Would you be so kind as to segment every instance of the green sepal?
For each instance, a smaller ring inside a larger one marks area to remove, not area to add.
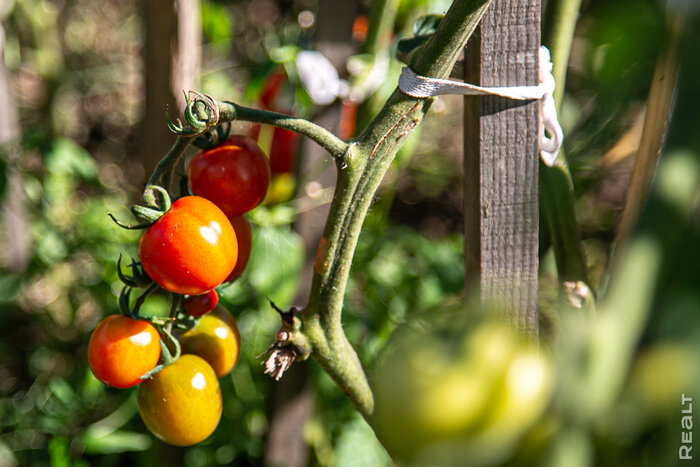
[[[131,275],[124,274],[122,271],[121,264],[122,255],[120,254],[117,264],[117,272],[120,280],[127,286],[135,288],[143,288],[147,287],[153,283],[152,279],[147,275],[140,262],[135,261],[133,257],[130,265]]]
[[[149,227],[159,219],[165,212],[139,205],[133,205],[131,208],[131,212],[138,218],[145,221],[143,224],[139,224],[139,226],[144,226]]]
[[[167,212],[171,206],[171,201],[170,196],[166,189],[158,185],[147,185],[142,196],[142,202],[145,207],[164,212]]]
[[[116,219],[116,217],[110,213],[107,214],[115,224],[122,228],[130,230],[139,230],[146,229],[152,225],[150,222],[138,224],[125,224]]]
[[[145,299],[159,287],[154,281],[146,289],[134,302],[133,306],[129,305],[132,287],[125,285],[120,292],[118,303],[119,308],[121,313],[134,319],[137,320],[143,319],[139,315],[139,311],[145,300]],[[152,321],[150,317],[148,321]]]
[[[164,214],[170,209],[172,203],[169,195],[166,189],[157,185],[148,185],[145,189],[142,198],[142,204],[133,205],[131,208],[132,213],[138,218],[144,221],[144,225],[151,225],[157,221]]]

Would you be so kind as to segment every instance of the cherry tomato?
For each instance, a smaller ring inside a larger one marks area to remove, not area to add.
[[[225,282],[229,282],[240,276],[244,270],[250,257],[252,242],[252,234],[249,222],[245,216],[240,216],[230,220],[236,234],[238,242],[238,259],[234,268],[227,278]]]
[[[187,331],[180,337],[180,341],[183,353],[198,355],[210,364],[219,378],[230,372],[238,361],[240,350],[240,336],[236,322],[229,312],[221,307],[216,307],[213,311],[202,317],[196,327]]]
[[[230,222],[221,210],[211,202],[198,196],[186,196],[175,201],[169,210],[144,233],[139,244],[139,254],[143,268],[154,281],[166,290],[183,295],[200,295],[211,290],[221,284],[231,272],[236,264],[238,253],[236,235]]]
[[[140,385],[137,392],[137,402],[138,410],[144,423],[153,434],[167,443],[178,446],[189,446],[204,440],[217,428],[222,412],[222,395],[216,375],[208,363],[196,355],[182,355],[178,360],[162,369]]]
[[[199,317],[213,310],[216,306],[219,298],[215,289],[200,295],[190,296],[185,299],[184,304],[185,311],[190,315],[194,317]]]
[[[297,150],[300,136],[298,133],[285,129],[277,127],[271,129],[272,133],[271,140],[264,145],[260,139],[261,125],[254,125],[250,131],[251,136],[266,150],[268,145],[270,150],[266,151],[269,155],[271,174],[293,173],[295,168]],[[267,140],[271,137],[266,136]]]
[[[120,388],[127,388],[137,385],[142,381],[139,377],[150,371],[157,365],[161,352],[159,335],[155,327],[145,321],[137,320],[121,315],[112,315],[107,317],[99,323],[93,332],[88,345],[88,360],[90,368],[95,376],[105,384]]]
[[[193,194],[207,198],[215,204],[230,218],[239,216],[249,211],[258,205],[264,199],[270,180],[270,169],[268,160],[264,153],[252,138],[244,135],[234,135],[220,145],[210,149],[198,152],[191,161],[188,171],[189,181]]]

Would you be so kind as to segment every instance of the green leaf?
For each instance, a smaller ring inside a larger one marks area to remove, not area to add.
[[[68,448],[68,441],[62,438],[55,437],[48,441],[48,451],[50,459],[50,463],[51,467],[70,467],[72,465]]]
[[[62,138],[55,141],[48,152],[45,157],[45,163],[47,168],[52,175],[68,175],[81,178],[85,180],[95,180],[97,173],[97,166],[91,155],[84,149],[70,139]]]
[[[213,43],[227,41],[234,33],[235,18],[230,13],[228,9],[221,4],[209,1],[204,1],[201,5],[201,10],[202,32],[209,42]]]
[[[355,414],[352,420],[343,426],[341,433],[337,441],[336,450],[336,460],[333,467],[391,466],[391,461],[390,457],[384,448],[377,439],[372,429],[367,423],[359,414]]]
[[[413,32],[415,36],[422,36],[429,35],[433,34],[442,20],[445,15],[434,14],[430,14],[418,18],[414,21],[413,26]]]
[[[292,45],[285,45],[271,49],[269,54],[272,61],[280,64],[293,62],[295,60],[296,56],[299,51],[299,47]]]
[[[269,298],[282,307],[288,306],[296,295],[304,259],[304,249],[302,241],[299,235],[288,227],[260,227],[254,230],[251,254],[248,266],[247,275],[249,281],[257,293]]]
[[[14,467],[19,465],[17,459],[10,448],[4,442],[0,441],[0,465],[8,467]]]
[[[116,431],[104,436],[94,436],[88,432],[82,440],[87,454],[103,454],[129,452],[144,451],[150,448],[151,444],[151,440],[150,436],[140,433],[125,431]]]
[[[72,410],[77,409],[78,405],[78,401],[75,393],[72,387],[62,378],[54,378],[48,383],[48,388],[52,396],[62,403],[66,408]]]
[[[0,278],[0,303],[11,303],[16,300],[20,285],[20,278],[10,275],[2,275]]]

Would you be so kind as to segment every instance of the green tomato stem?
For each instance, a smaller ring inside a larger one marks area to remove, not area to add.
[[[550,167],[540,163],[540,197],[543,217],[546,221],[555,257],[560,284],[566,281],[582,282],[591,289],[579,230],[575,212],[575,198],[573,182],[563,147],[554,166]],[[557,84],[553,95],[559,110],[561,108],[564,92],[569,57],[580,6],[582,0],[560,0],[555,3],[547,41],[551,52],[554,76]]]
[[[348,149],[349,145],[333,134],[321,127],[307,120],[275,112],[256,109],[247,107],[231,102],[218,102],[220,115],[219,122],[237,120],[242,120],[271,125],[296,132],[308,137],[325,149],[333,156],[337,159],[342,159]]]
[[[149,179],[146,185],[154,185],[169,186],[169,180],[164,180],[165,174],[170,174],[171,170],[177,163],[185,152],[194,139],[196,135],[178,135],[173,145],[164,158],[160,160]]]

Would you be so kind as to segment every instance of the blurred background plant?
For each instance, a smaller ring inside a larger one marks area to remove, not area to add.
[[[322,174],[332,163],[324,156],[313,158],[313,146],[300,140],[288,169],[280,172],[266,204],[251,213],[254,234],[252,258],[243,277],[221,291],[221,301],[239,321],[243,356],[231,376],[223,378],[224,413],[220,427],[205,443],[189,448],[172,448],[150,436],[137,415],[133,392],[106,388],[91,375],[85,359],[90,332],[103,316],[117,312],[118,280],[115,263],[119,255],[135,256],[138,234],[120,229],[109,220],[107,212],[125,220],[159,154],[143,155],[151,112],[164,117],[164,107],[150,109],[146,74],[159,57],[145,53],[152,12],[136,1],[106,2],[91,0],[5,0],[0,7],[0,155],[1,243],[0,268],[0,466],[27,465],[383,465],[389,462],[387,454],[335,385],[315,364],[303,363],[301,373],[273,385],[256,358],[272,341],[280,320],[267,303],[268,297],[281,307],[300,304],[329,192]],[[678,456],[682,391],[699,396],[700,317],[699,118],[698,12],[691,2],[675,2],[687,21],[679,52],[682,66],[672,124],[667,141],[656,186],[637,231],[648,234],[662,255],[643,304],[643,335],[630,373],[623,367],[621,393],[596,420],[581,420],[574,391],[557,395],[552,410],[514,453],[521,460],[557,459],[561,465],[641,465],[670,465]],[[349,132],[360,130],[393,89],[401,65],[394,57],[398,40],[411,35],[413,20],[422,14],[445,11],[448,0],[352,1],[202,0],[193,4],[202,39],[191,48],[201,61],[198,89],[217,97],[303,116]],[[419,130],[403,148],[387,176],[361,236],[346,299],[345,328],[364,362],[370,366],[393,329],[411,315],[434,308],[462,290],[461,98],[440,98]],[[669,34],[662,1],[588,0],[583,0],[573,45],[561,116],[576,195],[576,208],[593,288],[602,295],[606,287],[616,224],[636,154],[654,66]],[[321,49],[351,90],[364,90],[368,95],[346,94],[330,105],[318,105],[304,88],[295,60],[298,50]],[[553,306],[557,288],[553,256],[544,231],[541,246],[542,331],[546,341],[570,319]],[[276,403],[286,386],[300,386],[303,397],[292,404]],[[295,433],[296,444],[275,448],[278,426]],[[256,136],[272,157],[275,134],[262,128]],[[167,304],[156,296],[146,304],[151,313],[161,313]],[[386,78],[368,86],[367,76],[380,65]],[[560,374],[567,381],[577,383],[569,359]],[[296,425],[279,415],[286,410],[302,411]],[[270,79],[283,76],[274,98],[269,101]],[[547,13],[564,0],[543,2]],[[388,66],[376,59],[389,50]],[[625,297],[638,292],[627,283]],[[158,141],[167,149],[173,138]],[[234,131],[251,131],[241,123]]]

